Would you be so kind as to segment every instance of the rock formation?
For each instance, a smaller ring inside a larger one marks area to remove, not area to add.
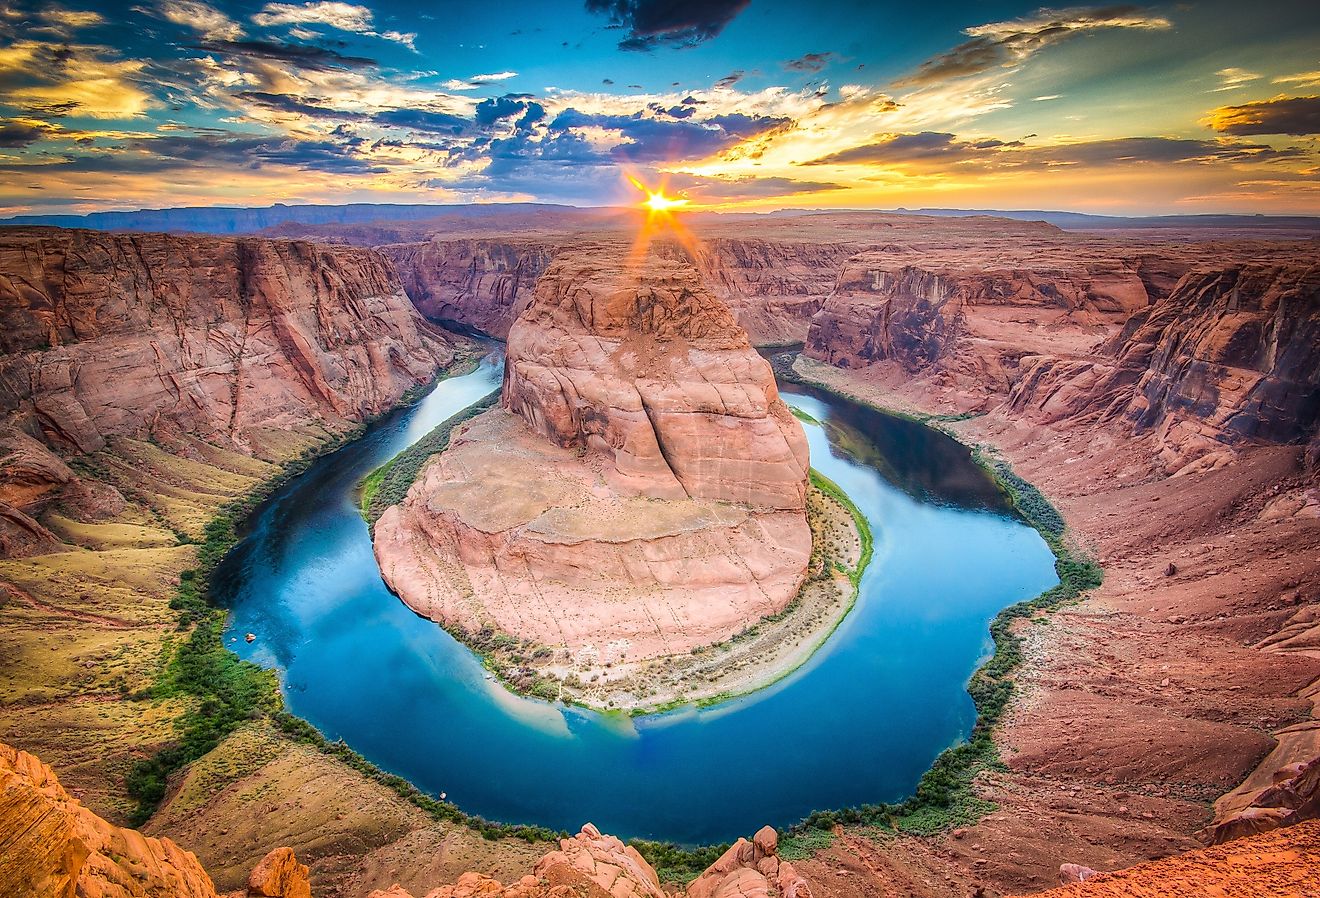
[[[718,642],[791,602],[804,578],[811,545],[804,509],[808,461],[804,434],[778,395],[771,371],[724,308],[687,265],[653,258],[638,272],[620,266],[613,255],[588,250],[558,257],[510,332],[502,406],[457,431],[447,451],[430,462],[401,504],[388,510],[375,525],[375,548],[386,581],[418,612],[469,634],[489,628],[568,653],[568,667],[586,675],[603,674],[604,665],[638,662]]]
[[[585,251],[559,260],[539,283],[534,300],[511,329],[502,403],[558,445],[604,453],[612,463],[615,485],[653,497],[714,499],[773,509],[800,510],[804,505],[807,456],[804,434],[778,396],[771,368],[753,352],[746,335],[688,265],[652,258],[641,273],[617,266],[602,267],[600,256]]]
[[[1166,470],[1176,471],[1189,462],[1242,442],[1306,443],[1320,431],[1320,271],[1312,266],[1250,265],[1196,270],[1185,275],[1168,296],[1135,315],[1109,348],[1110,357],[1097,360],[1066,359],[1044,354],[1022,359],[1022,376],[1009,398],[1012,410],[1048,423],[1066,419],[1083,423],[1122,422],[1136,433],[1155,433]]]
[[[396,266],[405,290],[419,311],[433,321],[456,322],[502,339],[507,337],[509,329],[519,310],[519,300],[528,297],[560,246],[549,241],[508,239],[498,240],[446,239],[437,238],[426,243],[385,244],[380,249]]]
[[[286,241],[31,230],[0,234],[0,417],[60,452],[83,453],[102,448],[107,436],[170,428],[252,451],[267,433],[316,421],[334,427],[387,409],[407,388],[428,380],[452,355],[452,347],[411,309],[388,262],[373,251]]]
[[[169,839],[148,838],[135,830],[118,828],[92,813],[66,792],[50,768],[30,754],[0,743],[0,878],[6,896],[24,898],[218,898],[211,879],[196,858]],[[246,895],[255,898],[311,898],[306,866],[298,865],[291,850],[282,847],[270,853],[253,872]]]
[[[84,488],[60,457],[96,452],[117,436],[196,437],[258,457],[280,458],[392,406],[406,390],[430,379],[455,353],[444,332],[427,324],[408,303],[388,262],[373,251],[286,241],[13,229],[0,236],[0,524],[0,557],[51,552],[59,543],[34,519],[50,501]],[[111,486],[85,486],[113,494]]]
[[[453,885],[434,888],[423,898],[685,898],[812,898],[809,883],[777,855],[777,835],[773,827],[763,827],[751,841],[742,838],[682,892],[666,891],[653,870],[635,849],[587,824],[575,838],[561,840],[559,850],[547,854],[538,862],[533,873],[508,886],[480,873],[467,873]],[[376,890],[367,898],[413,898],[397,885],[388,890]]]

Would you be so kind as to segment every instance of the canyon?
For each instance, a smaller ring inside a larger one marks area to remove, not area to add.
[[[582,245],[617,244],[618,234],[596,219],[529,232],[485,223],[476,237],[417,224],[282,227],[319,240],[109,234],[29,228],[0,232],[3,446],[3,719],[5,740],[43,757],[87,807],[119,826],[132,811],[122,783],[136,760],[171,741],[187,700],[150,693],[177,616],[169,601],[213,514],[303,453],[350,432],[471,350],[422,316],[509,337],[504,407],[468,424],[376,531],[387,548],[409,527],[435,529],[426,542],[456,541],[459,526],[518,539],[519,552],[573,544],[575,574],[601,564],[580,548],[610,541],[552,510],[593,504],[603,483],[613,503],[652,495],[691,505],[692,518],[642,521],[648,540],[699,525],[714,534],[791,518],[766,544],[783,563],[772,599],[738,608],[700,639],[726,638],[737,618],[785,603],[808,567],[806,463],[750,345],[804,341],[792,376],[930,421],[1040,488],[1068,524],[1068,541],[1103,565],[1106,580],[1082,602],[1013,625],[1024,654],[1007,720],[994,734],[1004,764],[976,776],[975,795],[989,809],[928,834],[877,837],[864,827],[831,827],[791,862],[761,834],[688,887],[688,895],[765,894],[831,896],[1029,894],[1058,883],[1060,864],[1111,871],[1226,839],[1300,870],[1314,854],[1315,775],[1320,563],[1320,297],[1315,240],[1242,233],[1067,232],[1043,223],[854,213],[694,222],[699,249],[660,244],[648,264],[649,305],[630,295],[620,318],[616,276]],[[590,828],[556,846],[481,837],[463,824],[439,823],[364,773],[254,717],[176,775],[145,832],[193,849],[222,890],[241,888],[274,846],[291,846],[320,894],[526,894],[607,874],[606,894],[656,895],[660,882],[622,846]],[[763,471],[687,463],[709,436],[672,405],[713,400],[727,416],[750,419]],[[469,477],[499,480],[552,461],[554,496],[512,495],[483,507],[462,494]],[[1132,872],[1145,889],[1187,874],[1176,857]],[[49,773],[11,751],[6,763],[58,798]],[[1100,876],[1060,894],[1143,894]],[[484,546],[463,573],[499,567]],[[528,521],[550,514],[559,543]],[[647,376],[650,363],[683,377]],[[687,362],[668,355],[680,339]]]

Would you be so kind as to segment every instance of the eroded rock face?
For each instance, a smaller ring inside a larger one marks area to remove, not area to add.
[[[719,237],[713,237],[699,242],[691,253],[683,249],[682,256],[688,256],[713,294],[726,304],[755,345],[799,343],[805,340],[811,319],[833,290],[844,264],[859,249],[855,244],[836,242],[790,242]]]
[[[213,883],[195,856],[167,838],[157,839],[107,823],[67,794],[50,768],[32,755],[0,742],[0,880],[6,896],[22,898],[218,898]],[[271,852],[252,873],[246,894],[252,898],[311,898],[307,866],[298,864],[290,848],[279,848]]]
[[[33,756],[0,743],[0,882],[4,882],[7,895],[28,896],[119,898],[215,898],[214,885],[195,857],[168,839],[148,838],[133,830],[120,829],[99,818],[68,795],[49,768]]]
[[[1083,324],[1104,319],[1105,313],[1129,313],[1148,304],[1146,287],[1135,266],[1098,266],[1094,269],[1004,268],[989,260],[984,268],[943,265],[935,260],[916,264],[904,263],[904,256],[872,251],[860,254],[847,264],[836,287],[812,321],[805,350],[809,356],[842,367],[861,367],[892,359],[910,373],[949,365],[958,341],[992,335],[999,309],[1015,306],[1049,310]]]
[[[511,330],[502,403],[558,445],[597,452],[612,458],[615,486],[656,498],[716,499],[765,508],[799,510],[804,506],[808,462],[805,435],[778,395],[772,373],[728,311],[706,288],[692,267],[670,260],[648,259],[643,271],[606,263],[588,251],[560,257],[543,278],[532,301]]]
[[[424,243],[393,244],[380,247],[380,251],[395,263],[406,292],[421,313],[433,321],[457,322],[502,339],[506,337],[523,301],[529,298],[537,282],[560,247],[554,242],[510,239],[464,240],[438,238]]]
[[[464,633],[495,630],[552,650],[544,665],[554,676],[607,677],[628,671],[626,666],[720,642],[791,602],[805,578],[812,543],[804,509],[808,459],[804,433],[778,395],[772,373],[724,307],[706,290],[693,270],[674,261],[650,259],[642,272],[628,273],[609,256],[582,254],[557,259],[510,333],[502,405],[456,431],[446,452],[432,459],[400,505],[388,509],[375,525],[375,550],[385,579],[412,609]]]
[[[173,429],[251,452],[263,433],[314,423],[335,427],[388,408],[409,387],[427,381],[453,354],[442,333],[426,324],[408,302],[389,263],[374,251],[287,241],[25,229],[0,236],[0,417],[63,454],[100,450],[107,436]]]
[[[1046,354],[1023,359],[1023,376],[1009,398],[1012,411],[1046,421],[1122,422],[1135,433],[1154,433],[1158,439],[1165,468],[1174,470],[1239,442],[1305,443],[1314,439],[1320,426],[1320,272],[1309,266],[1247,265],[1216,269],[1200,269],[1187,273],[1170,295],[1134,317],[1110,346],[1111,358],[1066,360]]]
[[[464,874],[454,885],[442,886],[425,894],[426,898],[642,898],[812,898],[809,883],[777,855],[777,835],[771,827],[762,828],[751,842],[742,838],[683,892],[665,891],[654,870],[635,849],[587,824],[574,838],[561,840],[559,849],[541,858],[532,875],[505,887],[493,878],[475,873]],[[373,891],[367,898],[414,898],[411,894],[396,885],[390,889]]]

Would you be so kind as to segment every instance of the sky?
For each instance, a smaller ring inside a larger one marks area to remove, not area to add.
[[[597,206],[641,200],[631,179],[685,197],[695,209],[922,208],[1058,209],[1113,214],[1241,212],[1320,214],[1320,1],[1217,0],[1149,5],[1040,6],[1015,2],[805,2],[798,0],[596,0],[530,3],[433,0],[124,0],[0,0],[0,215],[206,205],[366,202],[447,203],[533,201]]]

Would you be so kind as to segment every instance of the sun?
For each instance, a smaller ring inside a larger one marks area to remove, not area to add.
[[[689,200],[685,198],[671,197],[667,196],[661,191],[654,192],[646,191],[647,199],[641,204],[653,213],[667,213],[687,205]]]

